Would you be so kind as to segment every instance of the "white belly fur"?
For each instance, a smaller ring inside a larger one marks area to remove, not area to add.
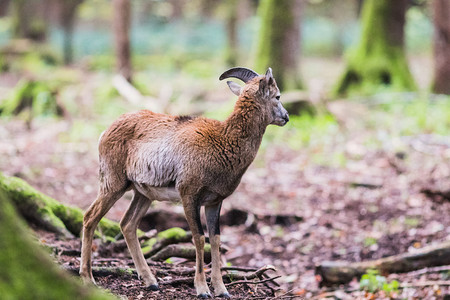
[[[157,187],[149,186],[144,184],[134,183],[135,186],[138,191],[145,196],[151,200],[164,201],[176,202],[180,202],[181,198],[178,191],[177,191],[175,187]]]

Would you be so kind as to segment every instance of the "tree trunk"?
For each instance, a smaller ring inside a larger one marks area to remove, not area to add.
[[[225,54],[225,61],[228,66],[236,66],[238,59],[238,36],[237,32],[238,18],[238,0],[230,0],[225,3],[226,7],[225,26],[226,30],[227,42]]]
[[[130,82],[132,78],[131,53],[130,46],[130,40],[129,36],[131,17],[130,4],[130,0],[113,0],[113,8],[114,12],[113,21],[114,38],[115,42],[116,60],[116,67],[118,72]]]
[[[366,0],[363,5],[362,12],[362,30],[359,43],[355,48],[350,50],[348,57],[347,68],[338,83],[335,92],[339,95],[347,94],[352,92],[367,93],[371,92],[375,88],[381,85],[389,86],[395,90],[414,90],[416,87],[408,66],[404,50],[404,32],[405,16],[408,5],[408,0]]]
[[[32,241],[32,239],[24,224],[17,215],[12,204],[1,186],[0,187],[0,264],[1,268],[0,293],[2,299],[113,299],[112,297],[90,287],[84,286],[57,267],[51,260],[48,254],[41,249],[39,245]]]
[[[8,15],[9,3],[10,5],[11,0],[1,0],[0,3],[0,17],[4,17]]]
[[[434,81],[432,89],[435,93],[450,94],[450,1],[446,0],[433,0],[434,24]]]
[[[44,0],[40,1],[36,0],[13,0],[12,21],[12,30],[14,38],[22,38],[29,39],[36,42],[45,42],[47,35],[47,9],[48,1]]]
[[[200,5],[200,12],[201,16],[205,19],[209,19],[212,18],[213,13],[216,7],[218,1],[214,0],[200,0],[199,7]]]
[[[272,67],[277,82],[280,89],[295,89],[301,87],[301,83],[299,69],[300,47],[300,24],[302,0],[262,0],[258,12],[262,23],[260,28],[257,49],[256,64],[256,68],[259,72],[263,72],[268,67]]]
[[[60,18],[60,22],[64,32],[63,45],[63,52],[64,62],[66,65],[73,62],[73,34],[75,23],[77,9],[79,5],[84,1],[82,0],[65,0],[67,1],[58,2],[60,9],[59,14]]]
[[[172,21],[177,20],[179,20],[183,18],[183,13],[185,2],[185,0],[170,0],[170,3],[172,7],[171,16],[172,17],[170,17]]]

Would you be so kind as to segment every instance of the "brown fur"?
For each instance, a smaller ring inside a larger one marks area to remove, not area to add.
[[[289,118],[276,97],[280,93],[270,72],[270,76],[266,75],[255,77],[242,88],[233,112],[224,122],[200,117],[195,118],[164,115],[145,110],[126,114],[117,119],[103,134],[99,142],[100,172],[100,186],[98,198],[87,211],[84,219],[82,257],[80,273],[84,279],[92,280],[90,247],[94,230],[99,220],[127,189],[134,189],[135,196],[121,223],[123,232],[139,274],[150,287],[157,288],[157,282],[144,260],[136,237],[137,224],[153,200],[174,200],[181,199],[197,250],[197,264],[195,282],[198,295],[210,295],[203,270],[203,252],[204,238],[199,216],[201,206],[205,206],[213,254],[212,283],[217,294],[228,295],[220,275],[219,250],[220,240],[218,220],[222,200],[229,196],[237,187],[243,175],[255,157],[267,125],[271,124],[284,125]]]

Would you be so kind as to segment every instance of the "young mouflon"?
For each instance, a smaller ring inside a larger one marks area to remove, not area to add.
[[[219,218],[222,201],[236,190],[243,175],[255,157],[267,126],[271,124],[283,126],[290,120],[288,114],[280,101],[280,93],[270,67],[263,76],[249,69],[238,67],[224,72],[219,79],[236,78],[246,83],[243,87],[232,81],[227,82],[232,92],[238,96],[233,112],[224,122],[202,117],[173,116],[156,113],[147,110],[121,115],[101,136],[99,142],[99,173],[100,185],[97,198],[84,214],[80,274],[84,281],[94,281],[91,266],[91,254],[94,232],[100,220],[126,191],[133,190],[134,196],[128,209],[120,222],[120,226],[139,275],[150,290],[158,290],[158,284],[144,257],[139,244],[136,231],[140,221],[153,201],[181,201],[191,231],[196,249],[196,267],[194,284],[198,296],[203,298],[211,296],[206,280],[203,264],[205,239],[200,217],[200,208],[204,206],[211,246],[212,267],[211,274],[211,282],[216,296],[230,297],[223,282],[220,267],[220,241]]]

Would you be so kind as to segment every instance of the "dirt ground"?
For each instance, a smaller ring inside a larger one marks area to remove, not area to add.
[[[272,145],[261,152],[244,177],[237,191],[224,202],[223,211],[222,242],[228,249],[224,259],[233,266],[261,267],[265,265],[274,265],[278,271],[269,273],[270,276],[282,275],[276,282],[280,285],[248,284],[230,285],[229,290],[235,299],[295,298],[305,299],[325,297],[328,291],[343,290],[334,297],[341,299],[381,299],[389,297],[381,291],[373,294],[355,289],[358,285],[356,280],[345,286],[321,287],[321,278],[313,272],[316,265],[328,260],[343,260],[354,262],[390,256],[448,240],[450,236],[450,200],[437,193],[450,189],[450,145],[445,143],[432,143],[418,136],[406,150],[399,152],[380,150],[356,149],[349,144],[348,155],[358,156],[340,167],[322,166],[310,161],[308,152],[295,151],[281,145]],[[64,136],[71,126],[67,121],[37,121],[29,131],[22,121],[0,121],[0,170],[6,174],[23,178],[36,188],[62,202],[86,209],[95,198],[97,186],[97,153],[95,140],[82,141],[75,143],[65,141]],[[111,275],[96,277],[100,286],[126,299],[195,299],[195,291],[192,285],[186,284],[172,286],[164,285],[159,292],[146,291],[136,275]],[[389,296],[398,299],[448,299],[450,292],[448,285],[422,284],[431,281],[449,281],[449,271],[429,274],[387,274],[387,279],[410,284]],[[62,241],[48,233],[36,231],[41,242],[55,248],[55,258],[63,267],[78,268],[80,244],[78,239]],[[192,262],[175,258],[171,263],[153,263],[160,283],[175,278],[179,269],[192,268]],[[93,266],[110,267],[134,267],[127,251],[103,256],[96,251]],[[118,221],[127,207],[130,197],[127,193],[108,214],[108,218]],[[160,209],[182,214],[181,207],[158,203],[151,209]],[[240,218],[228,213],[237,209],[245,213]],[[96,241],[98,248],[103,243]]]

